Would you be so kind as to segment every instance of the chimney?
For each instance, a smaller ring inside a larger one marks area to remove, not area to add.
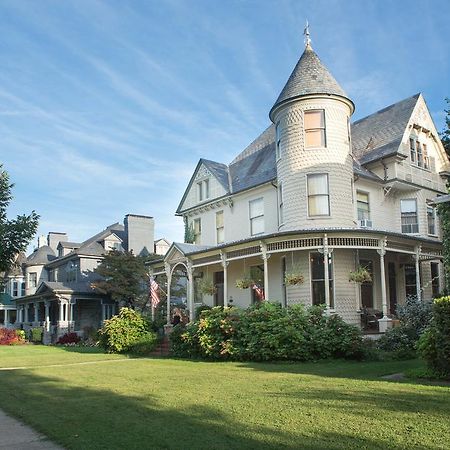
[[[48,234],[47,241],[47,245],[51,247],[55,254],[58,254],[57,245],[58,247],[59,242],[66,242],[68,241],[68,237],[66,233],[56,232],[49,232]]]
[[[38,248],[40,248],[46,245],[47,245],[47,237],[46,239],[45,235],[42,235],[38,237]]]
[[[130,214],[126,214],[124,221],[125,230],[127,241],[127,251],[133,251],[134,255],[146,255],[154,252],[154,217]]]

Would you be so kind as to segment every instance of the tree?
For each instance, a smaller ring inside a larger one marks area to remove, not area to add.
[[[12,189],[14,185],[10,183],[9,175],[3,168],[3,164],[0,164],[0,272],[7,273],[12,267],[15,261],[17,254],[24,251],[36,233],[38,225],[39,217],[34,210],[28,215],[18,215],[15,219],[7,220],[7,209],[10,203],[13,198],[12,193]]]
[[[124,305],[135,307],[142,310],[148,301],[149,286],[148,273],[145,263],[150,257],[134,256],[133,252],[122,252],[113,250],[106,254],[101,262],[94,272],[100,275],[101,279],[92,283],[92,287],[99,293],[110,295],[112,299]]]
[[[450,98],[446,98],[446,101],[449,106],[449,109],[445,110],[446,116],[445,120],[446,124],[444,130],[440,133],[440,137],[447,154],[448,155],[450,156]]]

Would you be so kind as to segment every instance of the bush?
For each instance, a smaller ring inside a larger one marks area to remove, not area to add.
[[[237,308],[227,308],[217,307],[202,313],[200,320],[185,327],[176,326],[171,336],[172,354],[176,356],[189,357],[199,357],[207,359],[221,359],[267,361],[272,360],[297,360],[304,361],[331,358],[361,358],[364,354],[363,342],[361,332],[357,328],[347,324],[338,316],[325,316],[323,307],[314,307],[306,309],[301,305],[285,308],[278,304],[263,302],[244,311]]]
[[[377,346],[379,350],[386,352],[394,359],[412,359],[416,357],[416,346],[418,338],[415,329],[400,325],[387,331],[377,342]]]
[[[32,328],[30,331],[30,341],[36,343],[42,343],[43,333],[43,329],[40,327],[36,327],[38,328]]]
[[[81,340],[77,333],[71,332],[65,334],[58,339],[56,343],[58,345],[69,345],[78,344]]]
[[[420,339],[418,348],[420,353],[425,360],[432,371],[437,375],[450,378],[450,296],[434,299],[433,306],[433,318],[430,326]]]
[[[130,347],[130,353],[140,356],[147,356],[152,353],[155,349],[158,343],[158,339],[156,333],[152,332],[147,332],[143,334],[137,342]]]
[[[432,318],[432,303],[425,301],[419,301],[416,296],[408,296],[404,304],[398,306],[396,312],[401,325],[408,328],[413,332],[414,329],[418,341],[420,336],[429,325]]]
[[[137,312],[129,308],[121,308],[119,314],[104,322],[103,326],[99,331],[100,345],[109,352],[114,353],[129,352],[135,344],[148,337],[149,333],[145,319]]]
[[[21,330],[17,330],[4,328],[0,328],[0,345],[16,345],[20,344],[25,343],[25,334],[26,333]],[[17,331],[21,332],[23,333],[17,333],[19,332]]]

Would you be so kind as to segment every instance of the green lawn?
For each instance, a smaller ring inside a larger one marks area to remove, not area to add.
[[[379,363],[330,362],[311,364],[208,363],[167,359],[133,359],[97,353],[37,346],[0,347],[0,367],[30,367],[23,370],[0,370],[0,407],[11,414],[22,419],[57,442],[69,448],[86,449],[233,449],[260,448],[354,449],[448,449],[450,440],[450,387],[445,387],[383,381],[380,376],[420,367],[419,361]],[[86,361],[90,364],[74,364]]]

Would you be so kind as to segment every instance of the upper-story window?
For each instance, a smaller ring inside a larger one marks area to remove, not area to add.
[[[325,119],[325,110],[311,110],[304,112],[304,119],[305,141],[305,148],[315,148],[326,147]]]
[[[209,190],[209,179],[206,179],[201,181],[197,182],[197,197],[199,202],[203,201],[208,199],[210,195]]]
[[[279,225],[282,225],[284,222],[284,214],[283,195],[283,184],[281,183],[279,183],[278,188],[278,192],[279,212]]]
[[[263,198],[259,198],[251,201],[249,203],[250,230],[251,236],[256,235],[264,233],[264,202]]]
[[[224,212],[222,211],[218,211],[220,212],[216,212],[216,240],[217,244],[220,244],[224,242]]]
[[[195,219],[194,219],[193,223],[194,233],[194,243],[198,245],[201,243],[201,230],[202,232],[201,225],[201,219],[199,218]]]
[[[25,296],[26,290],[25,292],[26,286],[25,282],[22,282],[21,285],[21,296]]]
[[[357,191],[357,210],[358,220],[369,220],[370,218],[369,197],[368,193]]]
[[[422,168],[430,169],[430,159],[428,155],[428,149],[426,144],[421,142],[417,138],[411,137],[409,138],[410,145],[410,154],[411,164],[415,165]]]
[[[18,297],[19,295],[19,283],[17,281],[13,281],[13,285],[12,296],[14,297]]]
[[[402,233],[418,233],[419,231],[418,219],[417,208],[417,203],[416,199],[401,199],[401,221]]]
[[[275,128],[276,134],[276,160],[280,159],[281,155],[281,138],[280,125],[279,121],[276,125],[276,130]]]
[[[28,281],[30,289],[31,288],[33,288],[37,286],[37,273],[35,272],[30,272],[28,276]]]
[[[427,222],[428,234],[431,235],[436,235],[436,213],[435,209],[432,205],[428,204],[427,205]]]
[[[317,216],[330,216],[329,193],[328,174],[308,174],[307,177],[308,209],[308,217]]]

